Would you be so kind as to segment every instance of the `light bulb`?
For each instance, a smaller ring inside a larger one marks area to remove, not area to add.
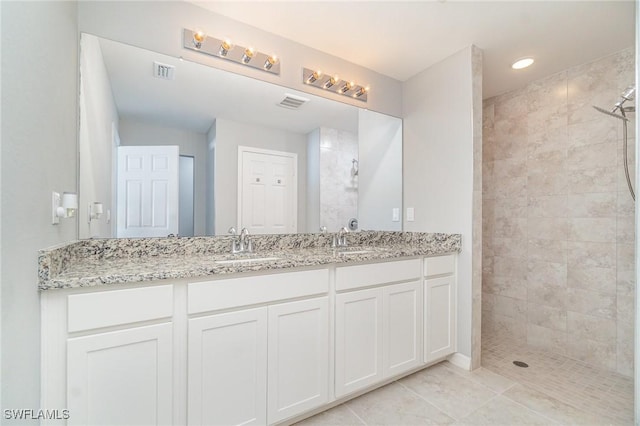
[[[325,82],[324,87],[326,89],[328,89],[335,85],[339,80],[337,75],[331,77]]]
[[[196,31],[193,35],[193,43],[196,48],[199,49],[202,47],[202,44],[206,37],[206,34],[202,31]]]
[[[322,71],[318,70],[315,70],[307,80],[307,83],[311,84],[318,80],[322,75]]]
[[[270,70],[273,66],[275,64],[278,62],[278,58],[274,55],[270,56],[266,59],[264,64],[263,67],[266,70]]]
[[[254,55],[254,49],[251,47],[247,47],[243,53],[242,62],[246,64],[249,63]]]
[[[218,54],[221,56],[226,56],[232,47],[231,41],[227,39],[226,39],[222,41]]]

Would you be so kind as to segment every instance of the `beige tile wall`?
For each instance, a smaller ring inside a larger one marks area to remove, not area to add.
[[[634,52],[631,48],[597,61],[576,67],[535,82],[522,89],[485,100],[483,111],[483,295],[482,334],[509,337],[628,375],[633,373],[634,261],[634,205],[627,190],[623,169],[622,122],[595,111],[592,104],[611,109],[624,89],[634,81]],[[634,156],[635,134],[629,126],[631,171],[635,173]]]

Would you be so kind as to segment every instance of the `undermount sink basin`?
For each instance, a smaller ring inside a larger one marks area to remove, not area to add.
[[[370,253],[374,251],[375,250],[361,249],[359,250],[355,250],[339,251],[338,254],[341,255],[353,255]]]
[[[247,263],[262,262],[276,260],[280,259],[277,257],[261,257],[259,258],[241,258],[235,259],[219,260],[214,262],[217,264],[228,264]]]

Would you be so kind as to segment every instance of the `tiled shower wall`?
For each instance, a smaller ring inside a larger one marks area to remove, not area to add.
[[[592,104],[611,109],[622,91],[634,81],[634,52],[631,48],[597,61],[567,70],[531,84],[522,89],[486,100],[483,109],[483,335],[504,336],[628,375],[633,373],[634,305],[634,204],[627,189],[623,169],[622,142],[622,122],[593,109]],[[630,113],[630,155],[632,180],[634,175],[634,134],[635,114]]]
[[[323,127],[320,130],[320,226],[326,226],[329,232],[336,232],[342,228],[348,226],[349,219],[357,217],[358,195],[358,176],[353,176],[351,172],[353,165],[352,160],[358,160],[358,136],[347,131]]]

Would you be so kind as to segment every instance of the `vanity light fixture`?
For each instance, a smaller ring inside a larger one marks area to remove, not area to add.
[[[534,59],[529,57],[527,57],[518,60],[512,64],[512,69],[518,70],[521,69],[528,67],[534,63]]]
[[[309,85],[338,94],[347,96],[366,102],[368,97],[369,90],[369,86],[362,86],[357,84],[352,81],[342,80],[336,75],[325,75],[320,71],[307,68],[303,68],[303,83]]]
[[[58,192],[52,192],[52,224],[58,224],[60,218],[71,218],[75,216],[78,206],[78,198],[76,193],[68,192],[64,192],[61,197]]]
[[[256,50],[252,47],[235,45],[228,39],[221,39],[213,37],[201,31],[195,31],[187,29],[183,29],[183,48],[192,50],[218,58],[228,60],[236,63],[278,75],[280,74],[280,66],[278,58],[274,55],[263,53]]]

